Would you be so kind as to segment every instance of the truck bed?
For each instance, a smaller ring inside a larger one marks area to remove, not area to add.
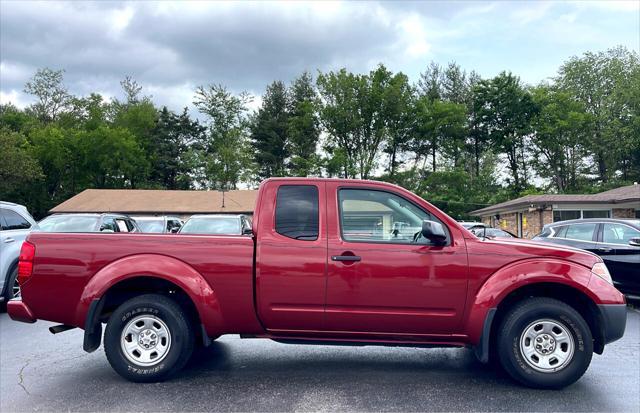
[[[37,254],[34,263],[34,275],[22,287],[22,295],[28,302],[35,318],[71,325],[82,326],[85,315],[82,311],[82,300],[87,286],[95,275],[120,262],[126,265],[126,257],[148,255],[148,265],[142,273],[137,268],[138,276],[153,275],[167,270],[167,258],[180,261],[201,275],[215,292],[224,324],[231,331],[252,331],[258,326],[253,300],[253,256],[254,244],[252,238],[244,236],[134,234],[116,234],[84,233],[80,234],[42,233],[35,232],[30,235],[29,242],[35,245]]]

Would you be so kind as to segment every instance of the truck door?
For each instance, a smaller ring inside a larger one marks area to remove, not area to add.
[[[259,219],[256,223],[257,233],[256,258],[256,299],[258,315],[265,328],[271,331],[310,330],[322,330],[324,325],[324,305],[326,286],[327,244],[325,205],[325,183],[321,181],[295,181],[275,180],[267,183],[263,189],[263,205],[258,205]]]
[[[336,206],[327,208],[329,231],[329,250],[326,311],[326,328],[331,331],[404,334],[444,334],[453,332],[459,324],[464,310],[467,287],[467,256],[464,241],[458,229],[449,232],[446,245],[434,245],[420,235],[423,220],[441,221],[424,207],[402,195],[373,187],[345,186],[329,182],[326,187],[330,205]]]

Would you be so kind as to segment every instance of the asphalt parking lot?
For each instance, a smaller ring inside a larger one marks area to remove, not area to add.
[[[235,336],[224,336],[208,349],[200,351],[180,375],[168,382],[152,384],[135,384],[124,381],[110,367],[101,349],[89,355],[81,350],[82,331],[74,330],[53,336],[48,331],[49,323],[41,322],[31,325],[14,322],[4,313],[0,315],[0,408],[1,412],[24,411],[355,411],[612,411],[640,412],[640,311],[629,309],[626,335],[621,340],[607,347],[603,356],[595,356],[585,376],[575,384],[561,391],[543,391],[524,388],[514,383],[505,375],[477,362],[469,349],[431,349],[286,345],[264,340],[242,340]]]

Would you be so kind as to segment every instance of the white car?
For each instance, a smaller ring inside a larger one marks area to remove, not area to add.
[[[22,244],[28,234],[36,223],[25,206],[8,202],[0,201],[0,302],[3,307],[7,301],[15,297],[19,296],[20,292],[17,280],[17,272],[18,260]]]

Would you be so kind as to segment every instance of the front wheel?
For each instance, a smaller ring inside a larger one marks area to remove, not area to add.
[[[540,297],[528,298],[512,309],[506,316],[501,324],[497,339],[498,353],[501,365],[513,378],[528,386],[538,388],[562,388],[575,382],[583,375],[590,363],[593,351],[593,344],[591,332],[586,322],[572,307],[555,299]]]
[[[110,317],[106,328],[104,341],[105,353],[110,364],[122,377],[135,382],[151,382],[164,380],[182,368],[188,360],[194,348],[194,335],[189,321],[178,304],[165,296],[153,294],[147,294],[129,300],[118,307]]]

